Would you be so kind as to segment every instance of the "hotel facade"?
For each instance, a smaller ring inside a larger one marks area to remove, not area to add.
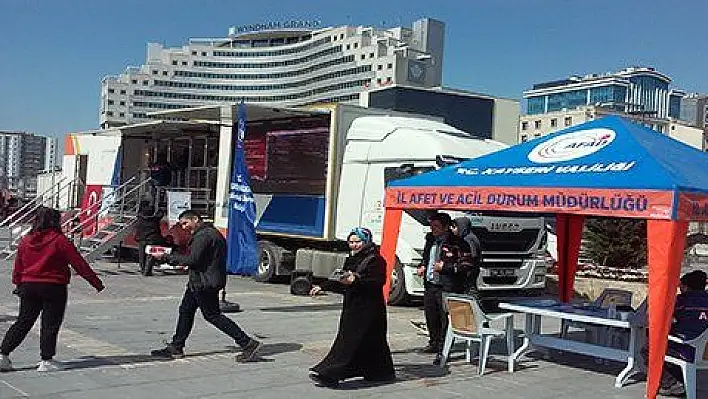
[[[321,103],[347,102],[358,103],[361,92],[396,84],[417,87],[436,87],[441,85],[445,26],[441,21],[425,18],[416,21],[409,27],[380,28],[359,26],[321,27],[318,21],[297,21],[231,27],[226,38],[192,39],[183,47],[167,48],[160,44],[148,43],[146,63],[139,67],[129,67],[119,75],[102,78],[100,120],[101,129],[148,121],[148,113],[156,111],[243,101],[251,103],[285,106],[300,106]]]

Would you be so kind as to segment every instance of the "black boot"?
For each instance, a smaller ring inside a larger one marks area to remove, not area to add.
[[[184,358],[184,354],[183,349],[176,346],[170,343],[168,343],[165,348],[151,351],[151,355],[155,357],[163,358],[168,359],[177,359]]]
[[[250,339],[252,340],[244,347],[242,353],[236,356],[236,361],[242,363],[248,362],[254,360],[257,356],[258,351],[262,347],[262,343],[254,339]]]

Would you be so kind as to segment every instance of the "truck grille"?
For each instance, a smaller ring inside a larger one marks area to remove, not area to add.
[[[513,268],[517,269],[523,266],[523,261],[495,261],[497,260],[491,261],[484,261],[483,259],[482,267],[486,269],[501,268]]]
[[[483,277],[482,279],[485,284],[492,285],[510,285],[515,284],[518,278],[519,277],[513,276],[507,276],[503,277],[499,276],[501,277]]]
[[[538,238],[540,229],[525,229],[520,232],[491,232],[484,228],[473,228],[472,229],[474,233],[479,239],[481,243],[483,251],[497,252],[504,252],[508,251],[515,252],[528,252],[532,250]]]

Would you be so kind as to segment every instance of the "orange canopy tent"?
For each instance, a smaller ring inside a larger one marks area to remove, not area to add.
[[[649,368],[646,397],[655,397],[658,390],[677,289],[687,230],[689,221],[708,221],[708,155],[657,132],[617,117],[605,117],[491,154],[425,174],[393,182],[386,188],[383,236],[381,250],[390,270],[395,263],[396,249],[403,210],[409,209],[452,210],[496,210],[556,214],[557,224],[559,291],[560,299],[565,302],[571,300],[584,219],[587,215],[647,219],[649,286],[648,294],[649,330]],[[384,289],[387,294],[390,281]]]

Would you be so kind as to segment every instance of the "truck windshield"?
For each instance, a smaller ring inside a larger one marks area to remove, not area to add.
[[[395,167],[386,167],[384,170],[384,180],[386,186],[392,181],[419,175],[431,171],[436,170],[436,167],[432,166],[416,166],[412,164],[402,164],[401,166]],[[425,210],[416,210],[410,209],[405,211],[409,215],[422,225],[428,226],[428,221],[427,219],[430,212]]]
[[[388,185],[391,181],[398,180],[410,177],[419,175],[437,169],[433,166],[416,166],[412,164],[402,164],[401,166],[395,167],[386,167],[384,170],[384,177],[385,185]]]

